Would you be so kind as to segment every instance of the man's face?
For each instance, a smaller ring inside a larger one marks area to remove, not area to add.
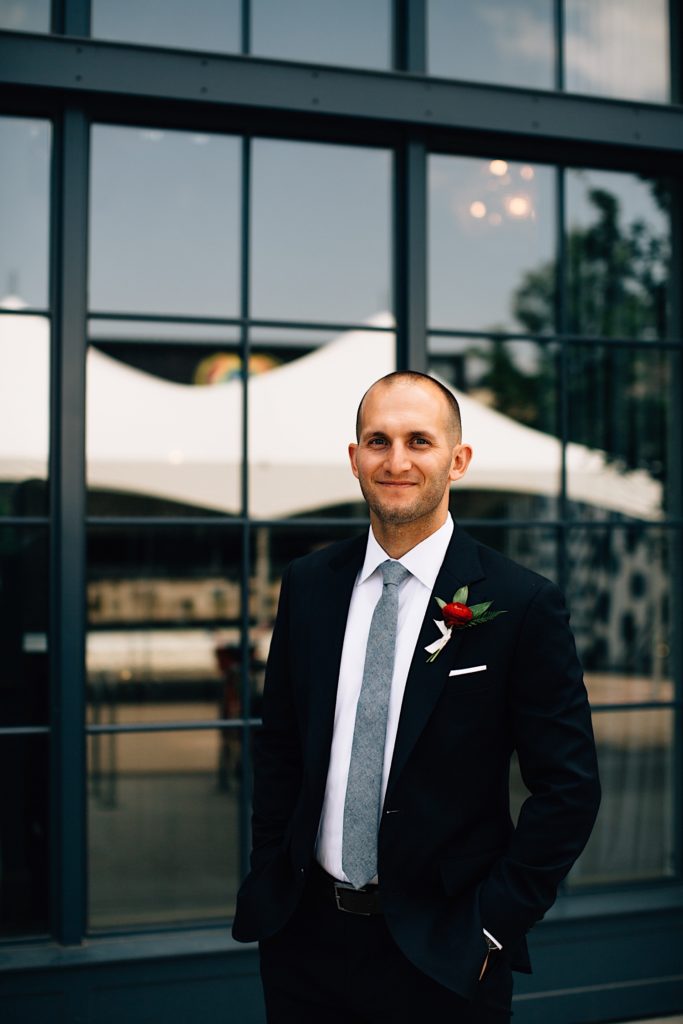
[[[446,514],[450,483],[464,475],[471,456],[471,448],[457,442],[450,421],[447,400],[429,383],[403,381],[390,384],[379,383],[372,388],[363,402],[359,443],[348,446],[352,469],[359,481],[363,495],[373,515],[382,523],[400,525]]]

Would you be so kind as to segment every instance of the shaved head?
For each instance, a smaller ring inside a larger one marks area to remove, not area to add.
[[[440,398],[445,404],[448,420],[448,427],[454,444],[460,443],[462,434],[461,429],[461,418],[459,404],[451,391],[431,376],[417,371],[395,371],[379,379],[364,394],[359,404],[356,419],[356,437],[359,441],[362,430],[363,407],[367,397],[374,388],[380,387],[391,387],[397,384],[426,384],[434,389],[436,397]]]

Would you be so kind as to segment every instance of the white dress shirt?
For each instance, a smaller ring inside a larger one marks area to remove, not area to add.
[[[342,868],[342,842],[345,798],[351,754],[357,704],[362,684],[365,656],[372,615],[382,593],[382,577],[379,566],[389,557],[376,540],[370,527],[364,563],[356,580],[349,607],[341,659],[329,766],[316,850],[317,859],[326,872],[339,880],[349,881]],[[435,582],[454,529],[450,513],[443,526],[397,560],[412,574],[400,584],[395,660],[391,686],[384,754],[381,799],[385,795],[407,677],[421,627]],[[434,614],[438,617],[438,607],[434,605]]]

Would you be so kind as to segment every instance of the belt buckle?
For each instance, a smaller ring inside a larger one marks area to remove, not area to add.
[[[354,910],[349,907],[343,905],[343,895],[345,892],[356,893],[362,893],[367,890],[361,889],[356,889],[352,884],[343,882],[334,882],[334,888],[335,898],[337,909],[345,912],[354,914],[357,916],[371,916],[371,911],[364,911]]]

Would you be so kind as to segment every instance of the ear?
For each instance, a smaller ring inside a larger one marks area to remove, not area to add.
[[[358,443],[350,443],[348,447],[348,452],[352,471],[354,476],[358,479],[359,475],[357,464],[357,457]]]
[[[471,446],[466,444],[457,444],[453,450],[452,462],[448,478],[452,481],[456,481],[462,478],[466,473],[473,455],[473,450]]]

